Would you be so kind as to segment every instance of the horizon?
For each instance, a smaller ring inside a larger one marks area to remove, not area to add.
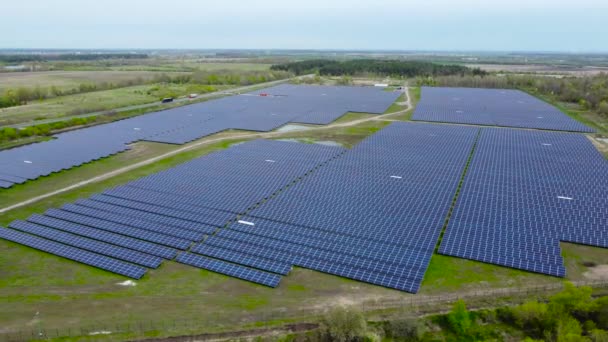
[[[5,13],[25,13],[25,15],[6,15],[0,25],[4,32],[13,32],[18,28],[18,40],[12,35],[0,36],[0,49],[167,50],[199,49],[214,50],[402,51],[441,52],[543,52],[579,54],[608,52],[608,47],[601,43],[608,34],[608,26],[604,23],[608,13],[608,3],[596,0],[581,0],[576,3],[556,3],[546,0],[526,1],[522,0],[486,2],[481,0],[438,0],[431,3],[418,3],[411,1],[386,0],[381,2],[337,0],[329,3],[318,0],[311,0],[305,3],[287,4],[277,0],[264,0],[254,3],[241,3],[236,0],[229,0],[219,3],[194,2],[186,0],[175,0],[170,7],[162,2],[137,0],[124,3],[117,0],[109,0],[103,3],[89,3],[85,6],[74,0],[60,0],[50,3],[39,1],[24,3],[11,3],[4,5]]]
[[[588,51],[548,50],[439,50],[418,50],[396,49],[354,49],[294,48],[290,49],[280,48],[215,48],[211,47],[207,48],[188,47],[180,48],[149,47],[131,48],[84,48],[74,47],[56,48],[50,47],[46,48],[34,47],[0,47],[0,52],[12,51],[16,52],[21,51],[34,52],[38,51],[47,52],[78,52],[82,51],[91,52],[106,52],[106,51],[127,53],[130,52],[149,52],[162,51],[191,52],[215,52],[234,51],[257,52],[320,52],[329,53],[333,52],[340,53],[387,53],[410,54],[486,54],[491,55],[522,54],[531,55],[536,54],[541,55],[545,54],[550,55],[604,55],[608,54],[608,50]]]

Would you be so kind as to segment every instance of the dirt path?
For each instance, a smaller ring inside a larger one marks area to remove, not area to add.
[[[110,178],[173,156],[202,146],[217,143],[223,141],[237,139],[262,138],[272,138],[288,136],[290,133],[299,132],[298,130],[289,132],[272,132],[250,133],[236,133],[189,144],[181,148],[137,163],[106,173],[45,194],[37,196],[13,205],[0,209],[0,214],[25,206],[50,197],[82,187],[93,183],[102,181]],[[411,105],[409,89],[404,86],[404,92],[407,99],[405,102],[406,108],[397,112],[370,117],[343,123],[332,124],[321,127],[308,128],[306,132],[312,132],[345,127],[354,126],[366,122],[386,118],[395,115],[403,114],[411,109]]]

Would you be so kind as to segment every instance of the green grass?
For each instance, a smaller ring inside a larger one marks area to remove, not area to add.
[[[134,81],[139,83],[151,80],[162,73],[157,72],[143,71],[49,71],[47,72],[22,72],[0,73],[0,94],[9,88],[13,89],[21,87],[28,88],[33,88],[37,86],[45,88],[49,88],[53,86],[62,91],[78,90],[80,84],[91,84],[100,85],[106,83],[120,84],[121,82]],[[165,74],[171,76],[190,73],[176,72],[164,73]]]
[[[5,108],[0,111],[0,125],[14,124],[43,119],[60,118],[75,115],[143,104],[159,101],[160,98],[168,96],[183,96],[192,92],[198,92],[203,90],[204,86],[185,84],[153,84],[98,91],[74,95],[63,96],[45,100],[31,102],[27,105]],[[214,86],[218,90],[230,88],[226,86]]]
[[[420,87],[409,87],[409,96],[411,96],[410,103],[411,101],[412,108],[406,112],[398,115],[395,115],[388,117],[392,120],[406,121],[410,121],[414,111],[415,107],[418,102],[420,98]],[[394,102],[385,113],[385,114],[397,112],[406,108],[397,104],[397,102],[401,102],[405,101],[405,95],[401,95],[395,103]]]
[[[402,105],[398,104],[398,103],[405,101],[405,95],[403,94],[398,97],[398,98],[385,112],[384,114],[394,113],[402,110],[406,108]]]
[[[372,114],[353,112],[348,112],[333,122],[331,123],[343,123],[374,117],[378,115]]]
[[[13,141],[8,141],[0,143],[0,150],[8,149],[21,146],[39,142],[46,141],[51,139],[53,138],[41,136],[36,136],[34,137],[30,137],[17,140]]]

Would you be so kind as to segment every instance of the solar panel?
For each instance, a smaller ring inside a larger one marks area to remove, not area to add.
[[[183,144],[213,134],[230,129],[239,129],[264,132],[272,130],[291,122],[318,124],[326,124],[350,111],[376,113],[383,113],[399,96],[401,92],[388,92],[372,87],[349,87],[282,85],[262,90],[271,96],[260,96],[258,91],[165,110],[97,126],[76,130],[55,135],[53,140],[0,151],[0,187],[10,187],[14,183],[21,183],[119,153],[129,149],[128,144],[138,141],[150,141],[175,144]]]
[[[269,272],[286,275],[291,271],[292,267],[290,264],[285,263],[281,263],[271,260],[254,256],[253,255],[216,247],[204,244],[195,245],[191,250],[191,252],[238,264],[255,268]]]
[[[120,214],[116,214],[83,206],[71,204],[67,204],[61,207],[62,210],[87,216],[92,218],[96,218],[123,225],[137,228],[178,238],[191,241],[202,241],[204,234],[163,224],[127,216]]]
[[[71,260],[75,261],[108,271],[135,279],[140,279],[146,272],[145,268],[118,260],[105,256],[55,242],[33,236],[28,234],[5,228],[0,228],[0,238],[33,248]]]
[[[518,90],[495,89],[423,87],[420,101],[417,105],[412,120],[439,122],[529,128],[566,131],[593,132],[594,130],[569,117],[556,108],[543,101]]]
[[[72,234],[24,221],[17,220],[12,222],[9,227],[17,230],[61,243],[93,252],[147,267],[156,268],[162,263],[162,259],[154,256],[99,241]]]
[[[77,214],[66,211],[55,209],[50,209],[45,212],[45,216],[48,216],[67,221],[91,227],[116,233],[167,246],[182,250],[186,249],[191,245],[191,241],[178,238],[149,231],[142,229],[126,226],[95,218]]]
[[[271,287],[278,287],[281,277],[275,274],[269,273],[238,265],[189,253],[183,253],[178,256],[176,260],[181,263],[204,269],[255,283]]]
[[[565,133],[495,129],[483,129],[466,178],[439,250],[443,254],[511,267],[555,276],[564,277],[566,272],[561,254],[560,241],[565,241],[608,248],[608,182],[608,163],[584,135]]]
[[[176,250],[168,247],[114,233],[61,220],[46,216],[36,214],[29,217],[27,221],[52,228],[61,230],[82,236],[113,244],[160,257],[164,259],[172,259],[178,254]]]
[[[252,210],[245,216],[206,240],[202,246],[208,245],[367,282],[411,292],[417,291],[434,249],[465,165],[478,133],[478,129],[410,123],[395,123],[368,138],[352,149],[332,159],[313,172]]]

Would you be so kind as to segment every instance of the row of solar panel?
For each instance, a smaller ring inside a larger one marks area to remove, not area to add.
[[[420,124],[394,123],[374,135],[251,211],[238,222],[234,222],[213,236],[205,240],[203,244],[237,251],[287,264],[295,265],[388,287],[411,292],[417,291],[431,257],[460,177],[477,134],[477,129]],[[440,187],[433,183],[442,178]],[[409,178],[410,173],[421,177]]]
[[[292,266],[263,258],[255,258],[235,251],[219,248],[198,247],[192,248],[191,252],[200,255],[178,254],[179,250],[188,250],[241,213],[240,202],[229,201],[225,210],[211,209],[207,203],[196,196],[199,191],[211,193],[226,199],[240,197],[242,190],[250,195],[245,198],[255,198],[254,202],[246,205],[248,207],[272,193],[277,191],[329,160],[345,152],[344,148],[274,141],[251,141],[232,148],[196,159],[179,166],[84,199],[63,206],[59,209],[49,209],[42,215],[33,215],[25,221],[14,221],[8,227],[40,238],[53,240],[56,248],[64,246],[112,258],[123,263],[136,264],[151,268],[157,268],[164,259],[172,259],[199,267],[206,267],[211,270],[252,281],[258,281],[265,285],[274,286],[278,275],[287,274]],[[178,178],[184,182],[176,187],[195,186],[198,190],[186,196],[173,188]],[[260,162],[268,167],[249,168],[249,177],[253,177],[260,182],[241,181],[248,166]],[[99,265],[104,269],[116,272],[115,268]],[[237,182],[238,188],[231,186],[230,182]],[[265,162],[272,157],[273,163]]]
[[[420,100],[411,119],[421,121],[440,122],[511,127],[584,132],[593,132],[594,130],[567,116],[556,108],[521,91],[515,90],[463,88],[438,88],[423,87]]]
[[[155,265],[159,257],[166,258],[188,248],[190,253],[179,255],[177,261],[272,286],[295,265],[405,291],[416,292],[432,255],[463,171],[476,140],[477,146],[459,198],[440,248],[440,253],[558,276],[565,274],[559,241],[563,240],[608,247],[605,204],[608,185],[600,181],[608,176],[608,164],[586,138],[575,134],[520,131],[406,123],[395,123],[368,138],[348,152],[340,148],[271,141],[254,141],[207,156],[57,209],[10,224],[11,228],[46,237],[67,246],[143,265]],[[560,189],[557,193],[525,191],[527,183],[542,189]],[[528,174],[517,171],[522,163],[535,171]],[[549,153],[541,144],[530,141],[549,143]],[[236,223],[233,218],[246,212]]]
[[[166,143],[181,144],[229,129],[239,129],[257,131],[269,131],[291,122],[318,124],[327,124],[349,111],[383,113],[399,96],[400,92],[387,92],[371,87],[340,87],[284,85],[270,88],[239,96],[233,96],[153,113],[115,122],[56,135],[53,140],[7,150],[0,152],[0,188],[4,188],[56,172],[77,166],[127,150],[127,144],[142,140]],[[281,96],[252,96],[263,92]]]
[[[608,212],[607,208],[608,188],[608,163],[585,136],[576,134],[492,129],[483,129],[481,136],[462,189],[439,250],[440,253],[557,276],[565,276],[565,271],[559,241],[566,241],[608,248]]]

